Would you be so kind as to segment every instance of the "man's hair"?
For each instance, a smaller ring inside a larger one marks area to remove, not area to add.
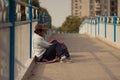
[[[37,34],[40,32],[45,31],[45,29],[48,29],[44,27],[46,26],[39,24],[38,23],[35,27],[34,33],[35,32]]]

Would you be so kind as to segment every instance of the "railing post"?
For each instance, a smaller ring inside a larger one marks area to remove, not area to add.
[[[116,21],[117,17],[115,12],[114,15],[113,19],[114,17],[113,21],[114,19],[114,42],[116,42]]]
[[[30,58],[32,58],[32,0],[30,0],[28,1],[30,5],[29,10],[29,14],[30,26]]]
[[[88,27],[89,22],[88,24],[89,19],[87,17],[87,34],[89,30]]]
[[[91,19],[91,36],[92,34],[92,17]]]
[[[96,27],[97,21],[95,17],[95,19],[95,37],[96,35]]]
[[[40,23],[40,9],[38,9],[38,23]]]
[[[98,15],[98,35],[100,35],[100,15]]]
[[[48,25],[45,23],[47,23],[47,19],[48,15],[47,13],[43,13],[43,21],[44,25]]]
[[[13,24],[12,25],[10,28],[10,49],[9,52],[10,50],[9,59],[9,80],[14,80],[14,62],[15,48],[15,0],[9,0],[9,16],[8,14],[9,18],[9,22]]]
[[[105,13],[104,20],[104,37],[106,38],[107,37],[106,34],[106,30],[107,18]]]
[[[39,23],[42,24],[43,22],[42,18],[42,14],[40,10],[39,11]]]

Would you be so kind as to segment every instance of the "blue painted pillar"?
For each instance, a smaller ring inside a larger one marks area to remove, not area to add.
[[[28,1],[31,6],[29,8],[29,14],[30,26],[30,58],[32,58],[32,0],[30,0]]]
[[[40,9],[38,9],[38,23],[40,23]]]
[[[100,35],[100,15],[98,15],[98,35]]]
[[[43,23],[41,10],[39,7],[39,14],[38,12],[39,18],[38,19],[38,23],[42,24]]]
[[[8,12],[9,18],[8,17],[9,21],[10,23],[11,21],[12,25],[10,28],[10,49],[9,52],[10,50],[9,59],[9,80],[14,80],[14,64],[15,60],[14,62],[15,50],[15,0],[9,0],[9,14]]]
[[[114,24],[114,42],[116,42],[116,23],[117,17],[115,12],[114,14],[114,18],[113,16]]]
[[[43,13],[42,18],[42,23],[45,24],[45,13]]]
[[[51,28],[51,17],[49,17],[49,28]]]
[[[87,18],[87,34],[89,31],[88,25],[89,23],[89,18]]]
[[[105,13],[104,20],[104,37],[106,38],[107,37],[106,34],[106,30],[107,18]]]
[[[40,22],[38,23],[43,24],[42,14],[40,10],[39,17],[40,17],[39,20]]]
[[[46,26],[47,24],[46,25],[47,22],[48,14],[47,13],[43,13],[43,22]]]
[[[92,18],[90,19],[91,21],[91,36],[92,34]]]
[[[95,17],[95,19],[95,37],[96,35],[96,29],[97,21]]]

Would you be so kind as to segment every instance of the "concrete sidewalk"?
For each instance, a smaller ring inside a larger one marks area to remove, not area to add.
[[[120,50],[119,50],[107,45],[100,41],[94,38],[89,38],[89,37],[85,35],[75,34],[57,34],[59,35],[55,35],[51,38],[61,40],[65,42],[68,47],[69,51],[70,51],[71,57],[73,62],[71,63],[59,63],[43,64],[36,64],[28,80],[120,80]]]

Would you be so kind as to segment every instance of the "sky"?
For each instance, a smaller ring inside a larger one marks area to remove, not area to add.
[[[40,6],[46,8],[51,16],[52,16],[52,25],[57,26],[55,27],[60,27],[65,20],[67,16],[71,15],[71,0],[40,0]]]

